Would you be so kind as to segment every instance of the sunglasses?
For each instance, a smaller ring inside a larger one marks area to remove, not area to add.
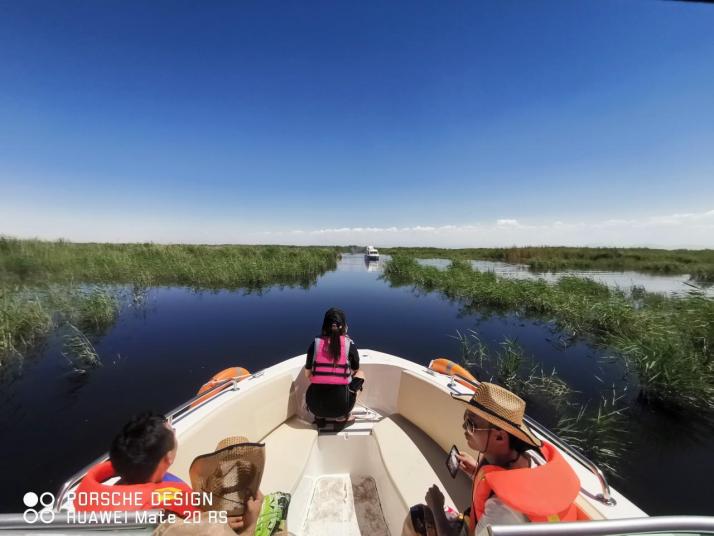
[[[464,422],[462,426],[464,430],[466,430],[469,434],[473,434],[477,431],[485,431],[493,429],[491,426],[484,428],[480,428],[476,426],[476,424],[467,417],[465,417]]]

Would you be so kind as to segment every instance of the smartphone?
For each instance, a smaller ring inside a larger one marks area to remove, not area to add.
[[[459,466],[459,461],[456,455],[460,454],[456,446],[453,445],[449,453],[446,461],[446,465],[449,472],[452,478],[455,478],[458,472]]]

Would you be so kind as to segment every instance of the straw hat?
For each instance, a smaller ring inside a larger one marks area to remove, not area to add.
[[[467,410],[479,416],[499,428],[520,439],[530,445],[536,447],[540,447],[542,443],[533,433],[524,422],[525,403],[521,398],[504,388],[494,384],[483,382],[478,385],[473,395],[452,395],[452,397],[466,404]]]
[[[255,497],[261,481],[265,463],[265,455],[264,444],[258,443],[250,443],[245,437],[229,437],[219,442],[214,452],[196,457],[190,466],[189,474],[193,491],[210,492],[213,496],[213,504],[205,509],[219,511],[223,510],[227,511],[229,516],[242,515],[244,511],[246,501],[251,497]]]

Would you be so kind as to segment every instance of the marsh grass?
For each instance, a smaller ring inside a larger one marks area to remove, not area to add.
[[[714,250],[669,250],[642,248],[587,248],[565,247],[513,247],[511,248],[481,248],[459,249],[423,248],[382,248],[381,252],[394,256],[405,256],[417,258],[443,258],[453,260],[486,260],[526,265],[532,270],[538,272],[551,272],[569,269],[584,270],[595,269],[620,271],[631,270],[659,274],[689,274],[692,280],[707,282],[714,282]]]
[[[77,336],[76,330],[83,335],[99,336],[106,332],[115,322],[120,310],[119,298],[116,292],[98,287],[76,289],[64,286],[51,286],[46,288],[32,289],[20,287],[12,289],[2,289],[0,300],[0,366],[7,362],[11,355],[21,356],[35,347],[52,332],[66,327]],[[72,347],[80,348],[78,343]]]
[[[259,292],[271,285],[310,287],[323,272],[335,268],[339,253],[338,248],[274,246],[219,246],[132,244],[79,244],[62,241],[51,242],[0,237],[0,366],[10,353],[22,354],[55,330],[69,324],[85,334],[96,336],[103,334],[116,322],[120,308],[119,286],[132,286],[131,305],[140,306],[146,300],[146,289],[152,286],[167,285],[185,286],[196,290],[243,289],[247,292]],[[79,342],[72,346],[81,349]]]
[[[627,361],[636,378],[641,400],[668,408],[714,412],[714,300],[700,296],[674,298],[640,293],[637,299],[590,280],[566,276],[553,285],[541,280],[534,281],[499,278],[493,274],[476,271],[465,261],[455,261],[445,270],[420,266],[413,257],[395,256],[386,266],[384,277],[394,286],[411,285],[425,291],[438,291],[448,298],[461,301],[469,310],[511,312],[554,321],[556,328],[570,338],[583,338],[593,343],[612,349]]]
[[[64,336],[63,349],[62,355],[66,357],[68,361],[77,372],[84,372],[91,368],[103,365],[94,346],[87,336],[75,326],[68,323],[67,326],[69,332]]]
[[[497,350],[491,351],[482,341],[476,331],[468,330],[467,334],[457,331],[454,337],[459,343],[461,351],[461,361],[481,381],[487,381],[499,384],[526,399],[536,399],[552,408],[557,409],[566,404],[574,391],[559,377],[554,368],[550,373],[546,373],[543,368],[526,355],[523,349],[517,341],[507,338],[500,343]]]
[[[77,321],[78,325],[82,330],[98,334],[104,333],[110,327],[115,323],[119,310],[119,304],[117,296],[105,290],[99,289],[95,289],[81,298],[77,310]]]
[[[603,469],[612,475],[619,476],[619,467],[629,444],[626,438],[628,433],[626,408],[622,404],[624,394],[617,395],[614,389],[610,393],[602,396],[595,410],[590,410],[587,404],[581,405],[575,414],[565,414],[559,420],[554,430],[558,436],[579,450]]]
[[[75,284],[133,284],[142,287],[173,285],[204,289],[221,288],[259,288],[267,285],[278,284],[309,286],[325,271],[335,268],[339,253],[337,248],[320,247],[205,245],[115,244],[82,244],[60,241],[20,240],[6,237],[0,239],[0,283],[31,285],[39,283],[55,282]]]
[[[33,346],[50,332],[53,326],[52,316],[43,302],[39,297],[26,297],[18,295],[14,290],[0,289],[0,367],[5,363],[3,358],[11,354],[20,354],[26,348]]]

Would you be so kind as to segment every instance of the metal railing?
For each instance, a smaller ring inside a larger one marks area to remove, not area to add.
[[[652,534],[665,532],[669,534],[676,533],[686,533],[692,536],[692,533],[705,534],[714,534],[714,517],[696,516],[664,516],[655,517],[579,522],[557,523],[527,523],[516,525],[488,526],[488,532],[489,536],[522,536],[545,535],[553,536],[564,535],[589,536]]]
[[[611,490],[603,471],[591,460],[582,453],[565,442],[546,427],[535,420],[525,415],[524,420],[528,426],[532,428],[550,442],[573,458],[595,475],[599,482],[602,492],[593,498],[608,506],[614,506],[617,502],[612,496]],[[467,394],[458,389],[459,384],[456,380],[456,375],[450,375],[447,388],[456,394]],[[458,375],[459,380],[464,382],[474,387],[478,387],[478,382],[475,383]],[[429,368],[425,369],[428,373],[434,374]]]
[[[238,382],[246,376],[241,376],[220,381],[207,390],[196,395],[166,414],[167,421],[171,424],[184,417],[213,399],[212,394],[218,394],[225,391],[238,391]],[[78,484],[92,467],[107,460],[109,454],[105,454],[76,473],[65,482],[57,493],[54,507],[55,513],[59,511],[65,500],[68,491]],[[230,383],[232,385],[230,389],[226,389]]]

